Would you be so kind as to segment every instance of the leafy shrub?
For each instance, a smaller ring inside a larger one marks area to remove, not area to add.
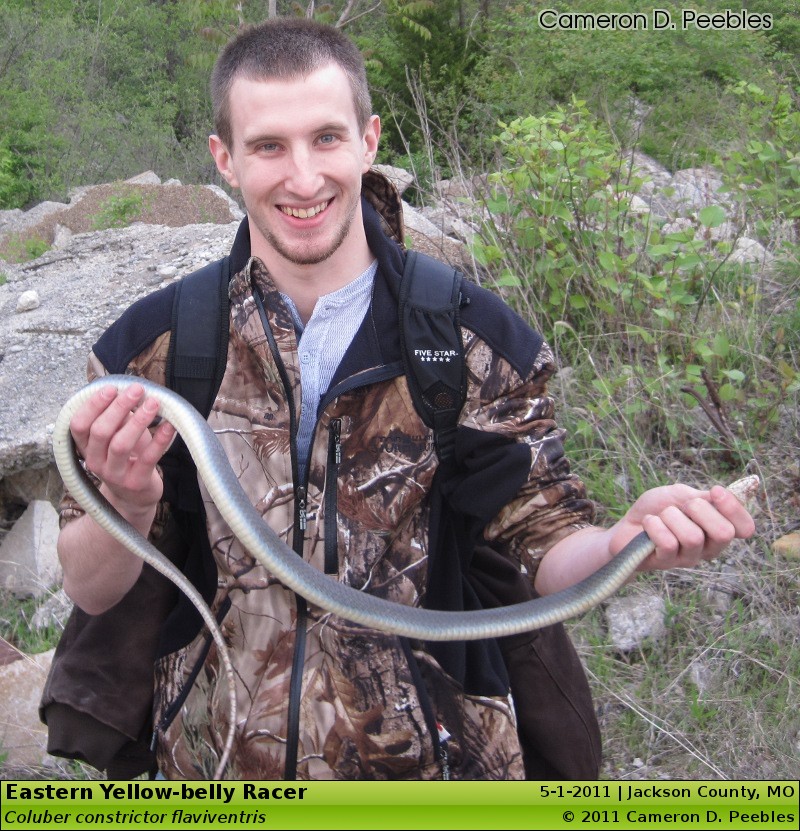
[[[769,67],[773,48],[766,33],[750,31],[670,30],[641,32],[596,30],[544,30],[528,4],[512,4],[492,15],[481,42],[485,58],[476,68],[479,78],[470,79],[471,90],[494,109],[497,118],[506,120],[523,113],[543,114],[558,104],[567,105],[573,95],[590,102],[591,109],[611,122],[617,135],[628,145],[635,143],[672,170],[712,160],[717,141],[736,134],[736,100],[725,92],[727,87],[740,81],[758,81]],[[652,12],[652,5],[626,0],[583,0],[578,9],[583,13]],[[671,11],[674,21],[680,18],[681,4],[668,0],[658,7]],[[704,12],[730,6],[719,0],[706,0]],[[632,98],[642,107],[630,107]],[[563,4],[562,11],[570,11],[569,4]]]
[[[564,321],[581,332],[594,335],[627,328],[630,335],[646,340],[646,329],[677,329],[689,308],[701,305],[708,291],[704,283],[716,244],[697,235],[697,227],[663,236],[646,215],[633,209],[633,200],[643,183],[606,127],[591,115],[585,102],[573,99],[571,108],[560,107],[541,117],[531,116],[502,125],[503,131],[496,137],[503,156],[503,168],[493,176],[494,191],[488,206],[493,219],[482,242],[475,247],[480,264],[500,268],[495,278],[499,286],[527,287],[535,308],[529,308],[539,326],[551,331],[556,321]],[[713,207],[701,213],[699,227],[709,228],[722,224],[726,217],[722,208]]]
[[[26,179],[22,162],[19,156],[11,151],[4,143],[0,143],[0,209],[21,207],[26,204],[31,194],[30,182]]]
[[[741,82],[732,91],[741,101],[739,112],[742,135],[740,145],[718,155],[717,163],[727,178],[729,190],[743,202],[745,210],[754,208],[759,217],[757,227],[762,238],[768,238],[776,220],[788,220],[800,232],[800,201],[797,196],[800,185],[800,110],[791,89],[779,84],[771,91],[767,91],[755,84]]]
[[[670,233],[635,202],[642,183],[609,130],[590,113],[584,101],[573,100],[570,106],[504,123],[496,137],[501,168],[490,177],[491,191],[487,201],[488,219],[472,250],[497,289],[554,344],[570,350],[568,362],[582,373],[583,414],[571,428],[589,455],[597,451],[607,464],[613,446],[631,479],[630,459],[645,459],[647,446],[685,453],[686,407],[701,405],[717,432],[707,438],[723,463],[738,467],[753,451],[749,438],[763,436],[779,415],[779,402],[800,383],[800,373],[786,361],[767,372],[758,362],[766,347],[761,342],[763,304],[758,285],[743,267],[727,264],[733,244],[714,231],[730,219],[718,204],[703,208],[690,226]],[[612,433],[599,446],[598,425],[613,425]],[[746,428],[740,437],[734,426],[741,421]]]
[[[95,216],[92,223],[95,230],[100,230],[111,228],[125,227],[135,220],[141,215],[144,203],[143,195],[133,190],[125,190],[117,194],[109,197],[103,204],[102,208]]]

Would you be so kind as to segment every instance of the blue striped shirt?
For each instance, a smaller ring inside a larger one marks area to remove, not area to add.
[[[301,382],[301,411],[298,428],[297,441],[300,482],[304,482],[312,438],[317,418],[317,412],[321,398],[327,391],[333,376],[364,318],[369,307],[377,264],[376,259],[359,277],[336,291],[319,297],[308,322],[304,325],[294,302],[287,295],[281,294],[291,313],[299,339],[298,348]]]

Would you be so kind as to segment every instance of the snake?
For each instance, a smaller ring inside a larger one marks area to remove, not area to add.
[[[272,576],[313,605],[355,623],[381,631],[424,641],[458,641],[502,637],[542,628],[585,613],[612,595],[627,582],[642,562],[656,550],[646,532],[639,533],[608,563],[580,582],[561,591],[509,606],[471,611],[445,611],[413,607],[384,599],[335,580],[304,560],[268,526],[244,492],[213,429],[196,409],[173,391],[138,376],[110,375],[97,379],[74,394],[61,409],[52,431],[53,455],[66,490],[104,530],[182,590],[198,610],[217,645],[231,692],[231,731],[226,744],[228,753],[236,720],[234,676],[226,644],[215,617],[189,580],[107,502],[97,489],[77,456],[69,425],[74,414],[94,394],[109,384],[120,393],[133,384],[142,385],[146,396],[158,401],[158,416],[170,422],[185,443],[212,500],[238,540]],[[748,476],[728,486],[743,502],[760,486],[758,476]]]

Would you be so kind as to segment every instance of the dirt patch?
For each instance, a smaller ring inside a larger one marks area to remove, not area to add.
[[[21,231],[9,233],[0,239],[0,258],[12,261],[28,260],[37,247],[48,247],[53,244],[57,226],[62,226],[74,233],[82,233],[110,227],[124,227],[136,222],[177,227],[199,223],[226,224],[233,220],[228,202],[209,188],[199,185],[164,185],[117,182],[90,187],[79,199],[62,210],[50,213],[38,223]]]

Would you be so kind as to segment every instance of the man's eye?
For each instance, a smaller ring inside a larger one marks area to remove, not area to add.
[[[336,136],[332,134],[323,134],[319,139],[320,144],[328,144],[332,143],[336,140]]]

